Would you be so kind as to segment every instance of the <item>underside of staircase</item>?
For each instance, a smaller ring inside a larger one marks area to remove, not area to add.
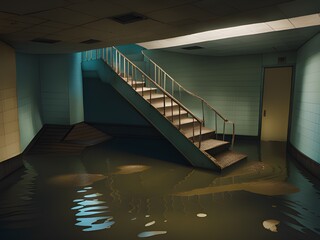
[[[137,65],[141,65],[142,61],[135,57],[139,63],[135,64],[134,60],[130,60],[120,53],[118,58],[119,66],[115,66],[113,56],[110,64],[108,61],[108,55],[105,60],[103,51],[98,59],[98,52],[94,64],[87,60],[82,63],[83,71],[96,71],[102,81],[110,84],[137,110],[177,148],[194,167],[198,167],[218,170],[222,170],[245,159],[247,155],[232,150],[231,143],[218,138],[219,134],[213,129],[204,126],[204,121],[200,120],[177,100],[160,86],[156,84],[152,86],[155,81],[151,79]],[[137,68],[142,74],[142,80],[132,75],[136,70],[127,70],[121,71],[121,65],[120,54],[124,58],[122,66],[126,69],[125,61],[133,67]],[[101,73],[102,69],[106,71],[111,71],[108,73]],[[151,83],[146,81],[147,77]]]

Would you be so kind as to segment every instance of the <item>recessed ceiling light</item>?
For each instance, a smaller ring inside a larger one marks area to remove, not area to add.
[[[88,44],[92,44],[102,42],[99,40],[93,39],[89,39],[81,42],[79,43]]]
[[[203,49],[203,47],[199,46],[191,46],[187,47],[183,47],[182,49],[187,50],[194,50]]]
[[[145,20],[147,19],[147,17],[141,14],[133,12],[129,13],[128,13],[111,17],[110,19],[111,19],[119,23],[124,24],[134,23],[135,22]]]
[[[61,40],[57,40],[45,38],[36,38],[31,40],[32,42],[43,43],[48,44],[52,44],[56,43],[61,42]]]

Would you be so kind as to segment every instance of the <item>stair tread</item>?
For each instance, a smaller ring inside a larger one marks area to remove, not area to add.
[[[142,81],[133,81],[133,84],[136,85],[142,85],[140,84],[144,85],[144,82]],[[132,80],[129,78],[131,80],[127,81],[126,82],[130,85],[132,85]]]
[[[164,104],[163,102],[160,102],[156,103],[152,103],[150,104],[156,108],[164,108]],[[173,107],[178,105],[178,104],[174,102],[173,101],[171,105],[171,101],[166,101],[165,103],[165,107],[169,107],[173,106]]]
[[[181,125],[191,123],[193,123],[194,119],[195,118],[187,117],[183,117],[182,119],[181,117],[180,123]],[[179,119],[177,119],[173,121],[173,124],[177,126],[179,125]]]
[[[204,151],[219,147],[224,145],[228,145],[230,144],[229,142],[215,139],[209,139],[201,141],[201,150],[205,150]],[[199,142],[195,142],[195,145],[198,146],[199,144]]]
[[[245,159],[248,156],[244,154],[230,150],[226,151],[225,151],[214,156],[215,162],[221,169],[223,169],[240,161]]]
[[[143,91],[157,90],[157,88],[155,88],[143,87]],[[142,92],[142,87],[139,87],[135,89],[137,92]]]
[[[156,100],[163,99],[164,95],[160,93],[152,93],[151,95],[151,99],[154,100]],[[150,99],[150,96],[144,96],[145,99],[148,100]],[[167,97],[165,96],[165,98],[169,98]]]
[[[189,127],[181,130],[181,132],[188,138],[192,138],[193,136],[193,127],[191,126]],[[214,133],[214,130],[204,127],[202,127],[201,132],[202,134],[213,133]],[[199,127],[195,127],[195,136],[201,135],[200,134],[200,129]]]
[[[173,116],[179,116],[179,110],[174,110],[173,112],[171,111],[166,112],[166,115],[164,115],[168,118],[172,117]],[[187,111],[181,109],[180,111],[180,115],[184,115],[187,114]]]

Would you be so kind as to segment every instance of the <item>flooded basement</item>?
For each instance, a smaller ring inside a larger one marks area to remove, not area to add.
[[[266,142],[258,143],[250,141],[237,142],[235,149],[248,154],[248,159],[228,169],[221,174],[174,163],[183,161],[182,156],[162,140],[150,140],[117,138],[84,150],[80,156],[68,155],[29,155],[24,158],[25,169],[22,169],[0,182],[0,232],[1,240],[30,239],[34,240],[51,239],[92,239],[96,240],[109,239],[193,239],[210,240],[230,239],[249,240],[320,239],[320,183],[299,166],[286,155],[284,143],[274,142]]]

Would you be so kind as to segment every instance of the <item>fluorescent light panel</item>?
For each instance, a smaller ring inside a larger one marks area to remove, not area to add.
[[[204,42],[224,39],[236,37],[252,35],[271,32],[287,30],[298,28],[302,28],[307,27],[320,25],[320,13],[308,15],[292,18],[253,24],[244,25],[233,27],[214,30],[197,33],[178,37],[171,38],[160,40],[151,41],[137,44],[147,49],[155,49],[172,47],[191,44]]]

